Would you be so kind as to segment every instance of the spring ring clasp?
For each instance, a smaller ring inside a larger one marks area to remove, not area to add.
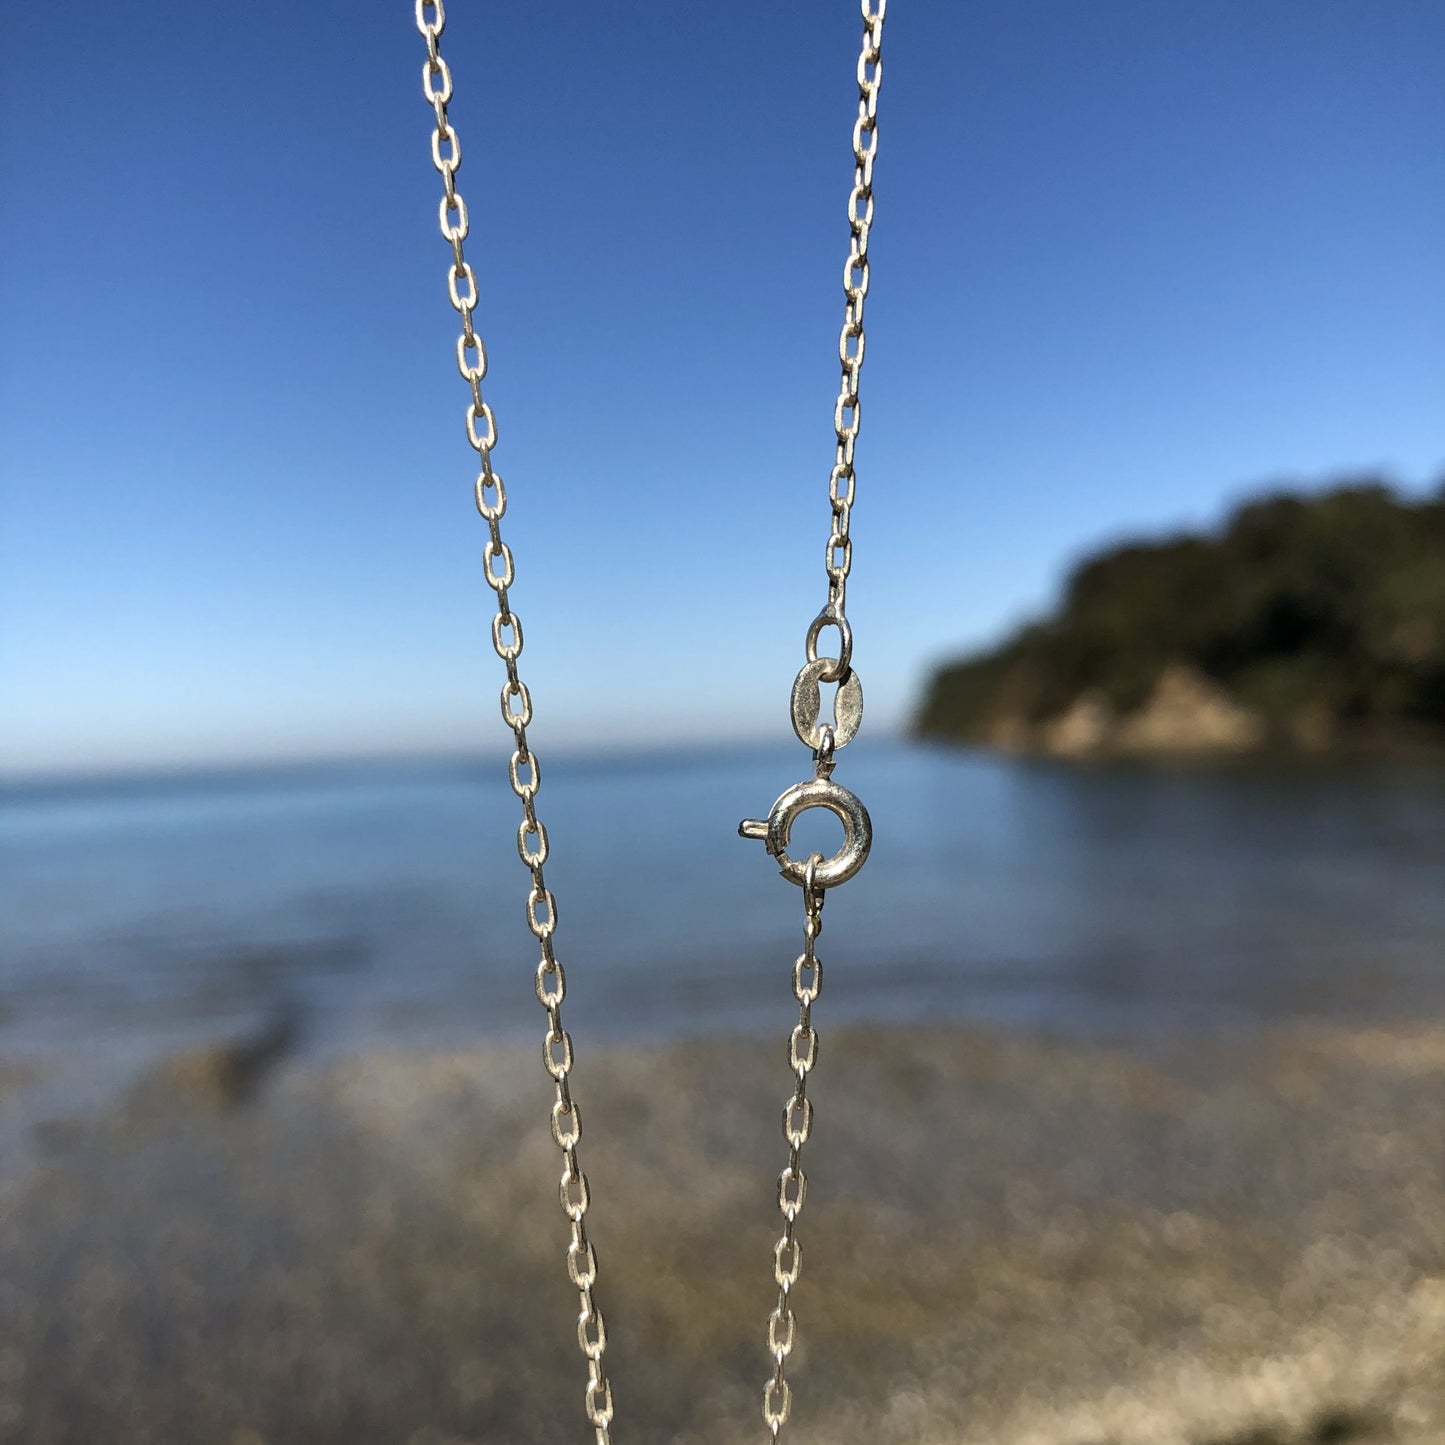
[[[840,851],[814,867],[812,881],[815,888],[827,889],[851,879],[863,865],[871,847],[871,819],[859,797],[827,777],[819,777],[793,785],[778,797],[767,820],[744,820],[739,826],[740,836],[764,840],[768,852],[778,861],[782,876],[800,887],[808,885],[808,860],[794,860],[787,852],[792,826],[800,814],[812,808],[824,807],[837,816],[843,825],[844,839]]]

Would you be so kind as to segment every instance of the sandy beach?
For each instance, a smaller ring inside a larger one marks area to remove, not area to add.
[[[1273,1445],[1445,1440],[1445,1029],[1290,1028],[1235,1041],[1175,1042],[1145,1061],[1103,1048],[955,1029],[825,1030],[811,1142],[791,1440],[949,1445]],[[232,1059],[202,1054],[166,1064],[101,1113],[49,1128],[5,1181],[0,1218],[0,1440],[20,1442],[193,1442],[197,1445],[463,1445],[587,1438],[552,1148],[544,1123],[548,1087],[535,1049],[458,1053],[369,1051],[325,1062],[266,1058],[254,1076]],[[577,1076],[621,1440],[693,1443],[758,1439],[785,1066],[778,1046],[708,1041],[580,1056]],[[8,1072],[9,1106],[18,1107],[25,1075]]]

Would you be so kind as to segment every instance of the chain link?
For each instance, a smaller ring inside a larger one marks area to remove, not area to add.
[[[561,1206],[571,1226],[565,1266],[579,1297],[577,1340],[588,1367],[583,1403],[598,1445],[609,1445],[614,1406],[603,1360],[608,1336],[596,1297],[597,1257],[586,1226],[591,1193],[579,1159],[581,1112],[569,1086],[574,1057],[572,1040],[561,1019],[566,986],[564,967],[553,950],[558,911],[542,871],[549,852],[548,834],[535,809],[541,770],[526,735],[533,714],[530,695],[517,670],[524,643],[521,622],[509,603],[515,564],[499,528],[507,506],[505,487],[490,458],[498,438],[495,420],[480,390],[488,367],[485,348],[474,327],[473,314],[478,298],[476,278],[463,253],[469,229],[468,209],[455,184],[461,161],[460,141],[446,113],[453,89],[450,70],[438,50],[445,23],[444,0],[416,0],[416,23],[427,44],[422,90],[436,117],[430,152],[445,187],[439,210],[440,230],[453,251],[447,281],[451,303],[460,315],[462,329],[456,347],[457,366],[472,395],[465,416],[467,439],[481,461],[474,499],[490,533],[483,549],[484,577],[496,596],[497,610],[492,621],[492,643],[507,672],[499,701],[503,718],[516,743],[509,764],[509,781],[522,806],[523,820],[517,832],[517,851],[532,880],[525,907],[528,927],[539,945],[540,957],[535,973],[535,993],[548,1018],[542,1060],[555,1088],[550,1131],[564,1161],[559,1186]]]
[[[854,454],[861,421],[859,383],[865,350],[864,309],[870,281],[868,246],[873,214],[873,169],[877,148],[877,103],[882,77],[881,39],[887,0],[860,0],[864,29],[857,69],[859,104],[853,132],[854,180],[848,203],[850,249],[843,273],[846,306],[838,344],[842,378],[833,416],[837,448],[828,486],[832,518],[825,559],[829,598],[813,628],[833,624],[839,629],[839,654],[836,669],[822,680],[835,683],[846,676],[851,664],[851,638],[846,625],[846,589],[853,556],[849,531],[855,488]],[[816,629],[810,633],[808,660],[816,660]]]

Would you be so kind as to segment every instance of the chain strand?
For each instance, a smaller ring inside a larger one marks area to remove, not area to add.
[[[793,994],[799,1006],[799,1019],[789,1039],[789,1060],[795,1079],[794,1090],[783,1111],[782,1131],[789,1148],[788,1161],[778,1178],[777,1201],[785,1223],[773,1251],[777,1301],[768,1321],[767,1338],[774,1370],[764,1389],[763,1413],[770,1440],[776,1441],[791,1408],[791,1389],[785,1377],[786,1362],[796,1339],[796,1319],[791,1307],[791,1292],[798,1279],[801,1265],[801,1247],[796,1235],[797,1222],[806,1198],[806,1177],[801,1168],[802,1151],[812,1128],[813,1106],[807,1092],[808,1076],[818,1058],[818,1036],[812,1025],[811,1009],[822,988],[822,963],[815,953],[815,943],[822,926],[823,890],[817,886],[815,872],[823,857],[815,852],[808,860],[804,894],[805,908],[804,949],[795,962],[792,977]]]
[[[507,669],[500,699],[502,717],[516,739],[508,770],[511,787],[522,803],[523,820],[516,833],[519,856],[532,877],[526,904],[527,926],[539,944],[540,958],[535,974],[535,992],[548,1017],[542,1059],[554,1086],[550,1132],[564,1159],[559,1188],[561,1206],[571,1225],[565,1265],[580,1300],[576,1335],[589,1372],[583,1402],[598,1445],[609,1445],[614,1404],[603,1362],[607,1339],[602,1313],[596,1301],[597,1259],[586,1225],[591,1193],[577,1153],[582,1120],[569,1083],[574,1058],[572,1040],[561,1019],[566,976],[552,944],[557,920],[555,901],[545,882],[543,868],[549,849],[547,833],[535,810],[541,770],[526,736],[533,712],[530,695],[517,670],[523,646],[522,624],[508,601],[514,577],[513,556],[501,536],[500,523],[506,511],[506,489],[490,458],[497,439],[495,419],[480,390],[487,368],[486,348],[474,328],[473,311],[478,299],[476,278],[463,253],[469,226],[467,207],[455,184],[462,157],[459,139],[447,117],[453,78],[438,46],[445,24],[444,0],[416,0],[416,23],[427,45],[422,88],[435,116],[431,158],[445,185],[439,213],[441,233],[453,250],[447,283],[452,306],[460,313],[462,329],[455,348],[458,369],[472,392],[465,419],[467,438],[481,461],[475,488],[476,505],[490,532],[483,549],[484,575],[498,602],[491,626],[493,647]]]
[[[816,626],[834,623],[840,632],[840,654],[835,674],[824,677],[829,682],[845,677],[851,662],[851,638],[845,622],[846,592],[852,557],[849,529],[855,490],[854,454],[861,421],[859,383],[865,350],[864,313],[870,278],[868,246],[873,214],[873,169],[877,148],[877,105],[882,76],[881,42],[887,0],[860,0],[864,29],[857,69],[859,104],[853,132],[854,179],[848,202],[850,246],[843,273],[846,306],[839,341],[841,380],[834,413],[836,452],[828,486],[832,518],[825,559],[829,598]],[[809,660],[815,660],[816,632],[810,633]]]
[[[846,589],[852,558],[849,524],[855,489],[854,455],[860,424],[859,383],[865,348],[864,312],[870,277],[868,244],[874,209],[872,182],[877,143],[877,101],[882,78],[881,39],[887,0],[860,0],[864,28],[857,70],[859,105],[852,137],[855,173],[848,204],[850,247],[843,275],[846,303],[839,343],[841,379],[834,415],[836,454],[829,482],[832,521],[826,554],[828,602],[807,631],[806,648],[813,699],[819,681],[840,683],[840,703],[846,686],[858,687],[851,667],[852,637],[846,614]],[[792,1408],[785,1366],[796,1340],[796,1319],[790,1303],[801,1265],[801,1250],[795,1229],[806,1197],[806,1178],[801,1167],[802,1149],[812,1129],[813,1107],[807,1091],[808,1077],[819,1053],[810,1011],[821,990],[822,965],[814,950],[825,896],[816,876],[823,857],[815,853],[808,861],[804,878],[805,947],[793,966],[793,992],[799,1006],[799,1019],[788,1044],[796,1087],[783,1112],[783,1131],[790,1153],[777,1185],[778,1205],[786,1223],[773,1249],[777,1301],[767,1323],[767,1342],[774,1369],[764,1388],[763,1415],[770,1442],[776,1442]],[[833,750],[851,738],[862,703],[858,692],[845,736],[824,725],[814,756],[817,778],[828,779],[833,769]],[[838,658],[819,658],[818,642],[822,629],[831,625],[838,629]],[[801,726],[795,685],[794,722],[802,737],[812,730]]]

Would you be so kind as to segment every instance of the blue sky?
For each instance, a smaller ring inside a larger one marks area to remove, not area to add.
[[[10,773],[504,745],[475,518],[428,131],[410,3],[158,7],[114,0],[48,11],[8,4],[0,140],[3,372],[0,376],[0,766]],[[1445,14],[1436,0],[1176,6],[1043,0],[1004,6],[894,0],[887,27],[851,607],[870,730],[904,720],[929,665],[1046,607],[1068,561],[1102,539],[1210,521],[1255,485],[1379,469],[1418,489],[1445,474]],[[785,699],[820,601],[858,21],[849,2],[739,8],[671,0],[615,6],[452,3],[447,36],[495,414],[539,750],[787,733]]]

